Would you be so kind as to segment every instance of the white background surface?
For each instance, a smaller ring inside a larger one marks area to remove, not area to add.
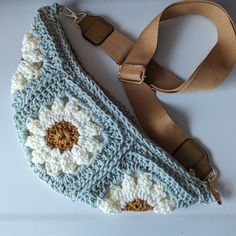
[[[92,209],[84,204],[74,203],[54,192],[34,175],[27,163],[17,142],[15,131],[12,121],[10,90],[10,80],[13,73],[21,56],[21,40],[24,34],[29,28],[36,10],[40,6],[52,3],[54,1],[14,1],[0,0],[0,152],[0,235],[82,235],[86,236],[93,235],[150,235],[236,235],[236,158],[235,154],[236,134],[236,85],[235,70],[224,84],[219,89],[210,92],[178,95],[159,95],[166,105],[169,112],[186,132],[199,139],[206,146],[214,160],[215,165],[220,169],[220,178],[218,182],[218,186],[223,198],[223,205],[219,206],[216,204],[191,207],[166,216],[149,213],[142,214],[128,213],[116,216],[106,216],[100,210]],[[158,61],[163,65],[184,78],[187,78],[208,52],[217,40],[216,29],[212,23],[202,17],[192,16],[164,23],[161,28],[161,41],[158,53]],[[129,0],[125,1],[91,0],[74,2],[68,1],[59,2],[70,6],[74,9],[80,9],[87,10],[94,14],[106,16],[123,32],[132,39],[136,38],[150,20],[167,5],[175,1],[167,0]],[[66,32],[79,57],[86,69],[121,101],[128,105],[127,100],[121,86],[116,79],[116,66],[102,51],[81,39],[80,33],[69,20],[65,19],[64,24]],[[236,1],[220,1],[236,20]]]

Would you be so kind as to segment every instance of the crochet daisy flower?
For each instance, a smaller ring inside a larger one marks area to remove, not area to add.
[[[74,174],[80,165],[88,165],[91,157],[100,151],[102,147],[101,127],[93,121],[88,111],[81,108],[76,99],[70,97],[63,100],[55,99],[51,107],[41,107],[38,114],[38,119],[32,119],[27,122],[27,127],[29,131],[29,135],[25,144],[32,149],[32,157],[31,161],[36,164],[45,164],[45,167],[48,174],[54,176],[61,173],[70,174]]]
[[[31,31],[25,34],[22,43],[22,59],[19,64],[16,71],[13,76],[12,78],[11,91],[12,94],[16,92],[22,91],[25,84],[31,80],[35,80],[39,78],[40,74],[40,70],[42,66],[42,62],[43,58],[42,54],[39,48],[39,44],[38,39],[32,35],[33,28]]]
[[[148,174],[144,173],[145,174],[138,174],[130,176],[126,175],[121,183],[117,185],[111,187],[107,195],[102,199],[98,199],[98,207],[106,213],[115,214],[113,213],[118,213],[121,211],[145,211],[152,210],[155,212],[163,213],[167,213],[173,211],[176,207],[176,201],[166,192],[165,187],[162,183],[156,183],[151,180],[150,179]]]

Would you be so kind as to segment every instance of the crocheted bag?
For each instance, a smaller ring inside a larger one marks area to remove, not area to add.
[[[67,40],[58,16],[62,8],[57,4],[50,6],[43,7],[38,10],[29,32],[25,34],[23,39],[22,58],[13,77],[11,89],[13,98],[14,120],[18,136],[31,167],[37,176],[59,193],[63,194],[73,200],[85,202],[93,207],[97,207],[108,213],[115,213],[127,210],[142,211],[151,210],[155,212],[166,213],[181,207],[187,207],[196,203],[209,203],[215,199],[207,184],[197,177],[190,175],[188,170],[174,158],[148,137],[144,133],[122,105],[117,102],[85,71],[77,60]]]

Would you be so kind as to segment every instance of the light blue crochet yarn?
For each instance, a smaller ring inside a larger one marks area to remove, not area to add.
[[[190,176],[186,170],[161,148],[155,144],[143,135],[124,107],[113,99],[110,95],[87,74],[76,60],[64,33],[58,17],[59,5],[55,4],[52,6],[39,8],[33,24],[34,29],[33,33],[39,40],[40,50],[44,56],[43,61],[43,66],[39,80],[31,81],[25,85],[23,91],[14,93],[13,98],[14,120],[20,142],[23,146],[30,164],[34,171],[43,181],[47,183],[56,191],[74,200],[82,201],[95,207],[98,198],[103,198],[108,191],[110,185],[120,183],[126,174],[139,173],[149,173],[150,178],[155,182],[161,181],[166,184],[168,193],[176,199],[177,203],[177,207],[187,207],[196,203],[208,203],[213,201],[213,196],[207,187],[198,179]],[[101,124],[104,137],[104,142],[102,151],[93,157],[89,165],[80,167],[74,175],[60,174],[59,176],[53,177],[47,174],[44,165],[31,163],[32,150],[24,145],[28,136],[28,130],[26,126],[27,119],[31,118],[36,119],[39,110],[41,106],[52,105],[54,98],[62,98],[66,96],[74,97],[79,100],[81,104],[89,110],[92,114],[97,123]]]

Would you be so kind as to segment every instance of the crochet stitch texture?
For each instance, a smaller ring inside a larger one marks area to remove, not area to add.
[[[19,140],[23,147],[31,167],[40,178],[58,192],[74,200],[84,201],[94,207],[100,207],[105,213],[114,213],[119,212],[126,208],[133,209],[132,202],[135,204],[140,203],[143,209],[152,209],[156,212],[166,213],[180,207],[187,207],[196,203],[210,203],[213,198],[207,186],[198,179],[193,177],[167,153],[160,147],[144,136],[123,106],[117,102],[96,82],[84,70],[76,59],[66,38],[59,19],[59,5],[56,4],[40,8],[37,13],[30,33],[26,34],[23,43],[23,58],[12,81],[14,120]],[[57,143],[64,137],[68,138],[73,137],[73,141],[59,150]],[[76,101],[73,109],[66,111],[66,101]],[[48,146],[46,137],[50,137],[54,140]],[[48,126],[43,126],[43,118]],[[63,126],[65,130],[59,130]]]

